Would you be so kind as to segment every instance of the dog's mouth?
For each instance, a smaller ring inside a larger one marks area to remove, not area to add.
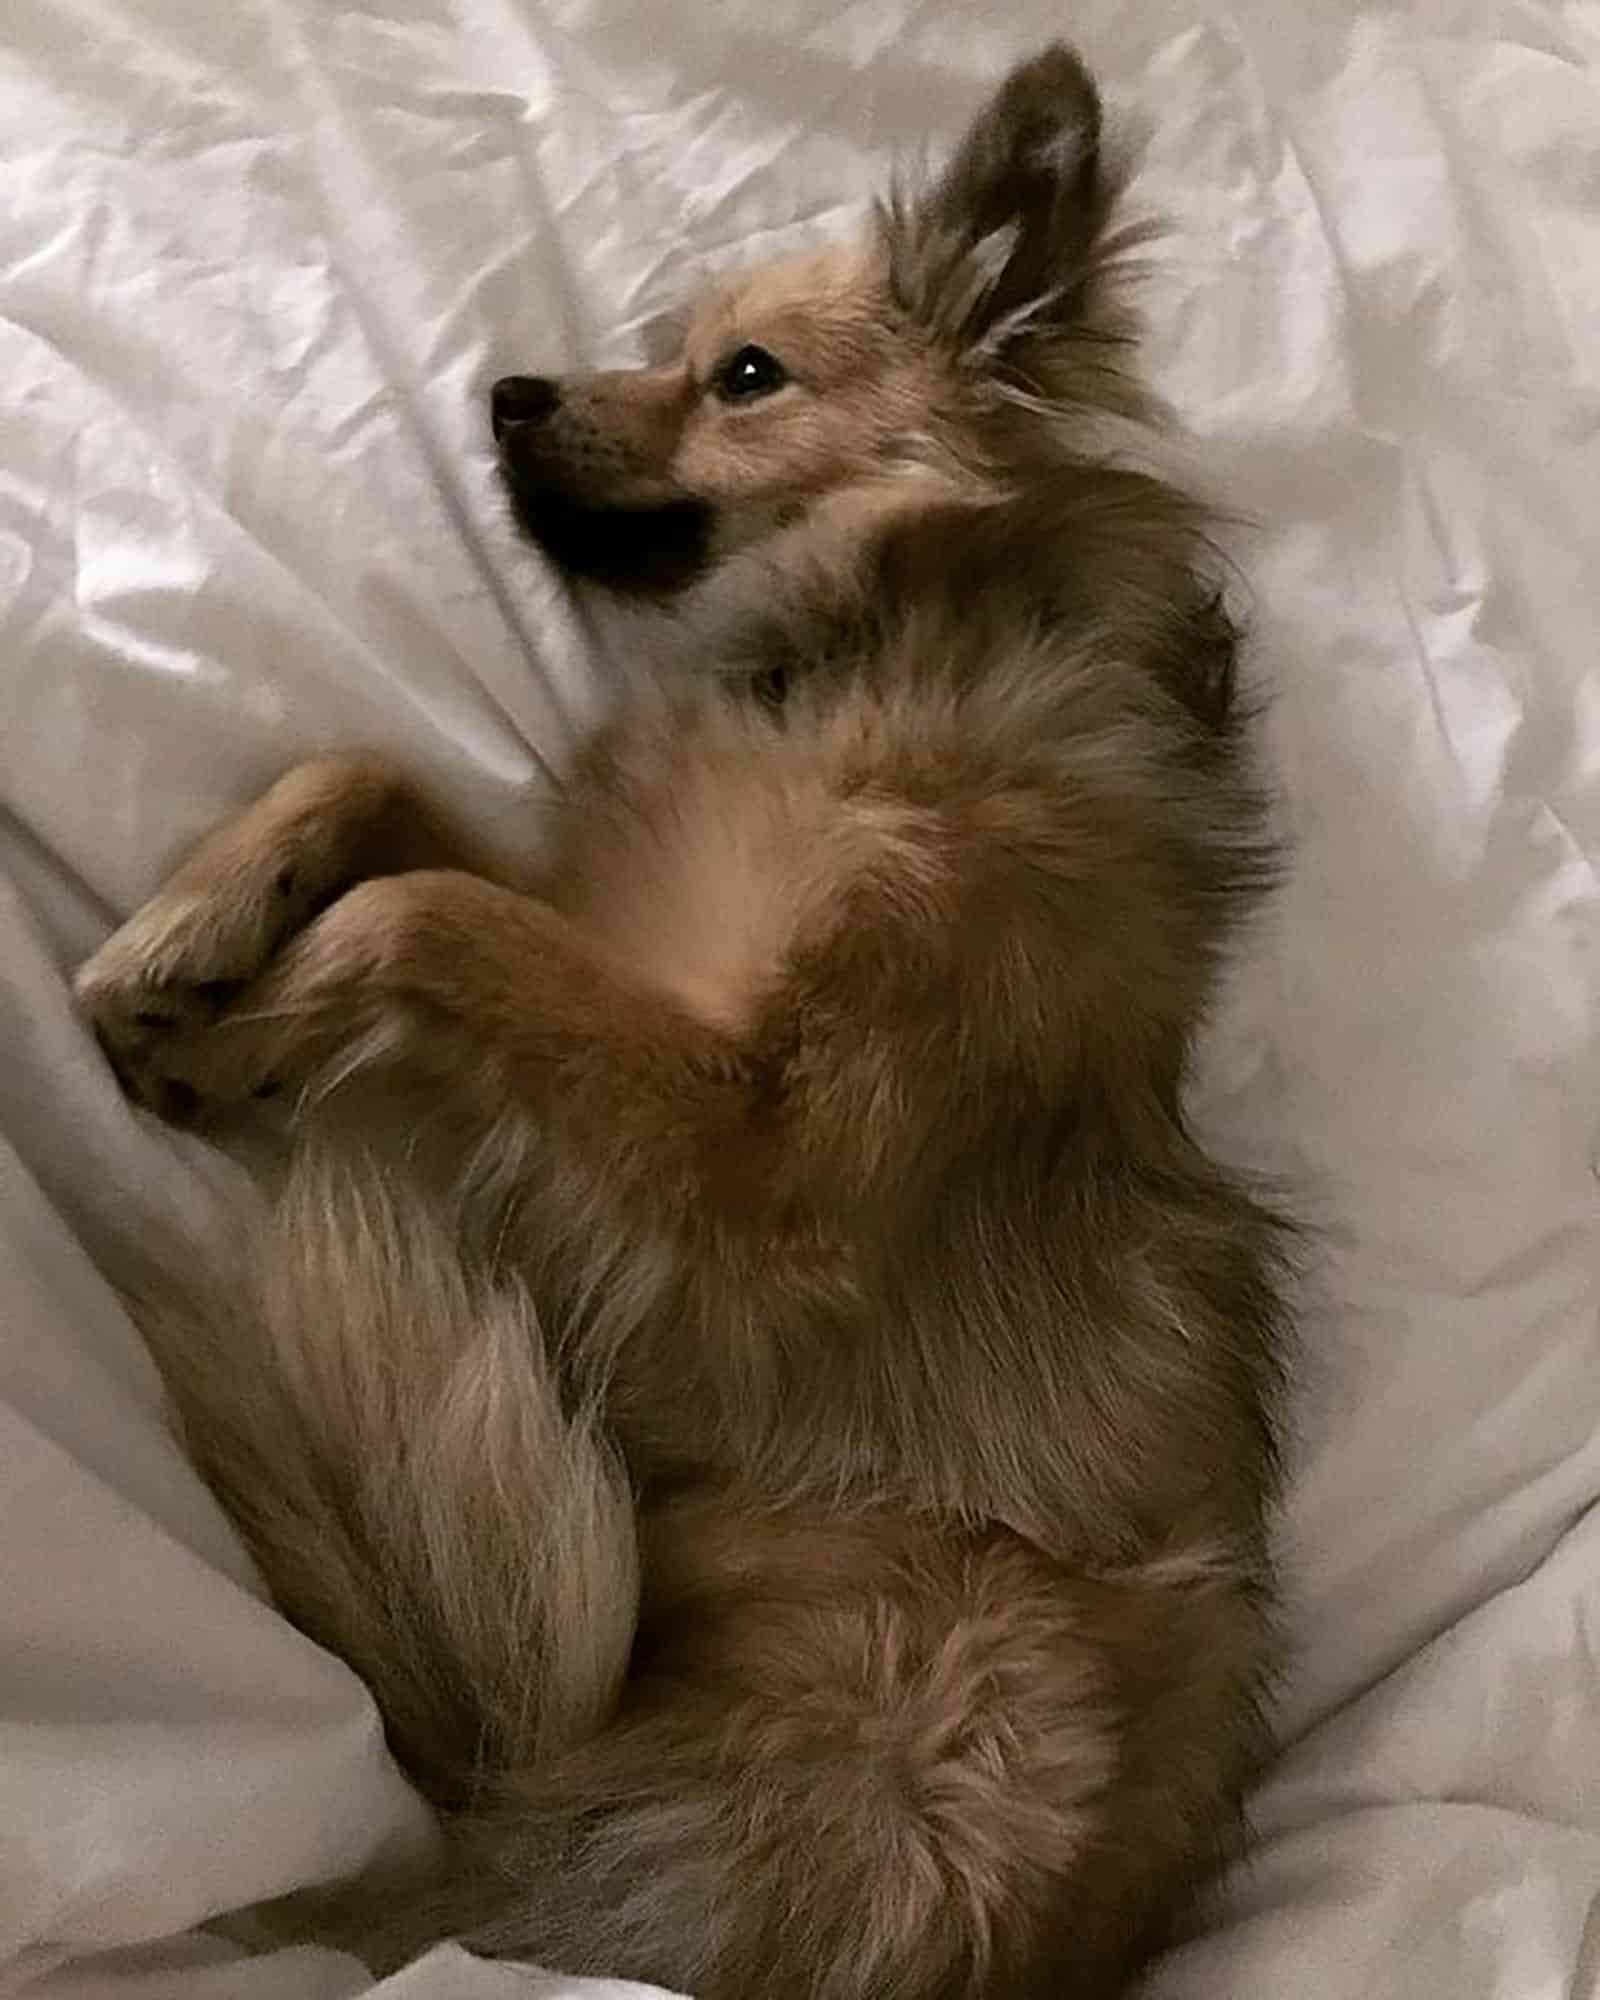
[[[622,595],[666,596],[684,588],[704,570],[711,553],[712,508],[693,499],[641,505],[602,505],[578,497],[561,484],[533,473],[503,449],[499,465],[517,523],[564,571]]]

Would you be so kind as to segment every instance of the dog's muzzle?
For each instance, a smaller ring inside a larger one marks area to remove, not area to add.
[[[602,505],[576,491],[563,466],[559,443],[549,436],[550,420],[562,406],[561,385],[549,378],[511,374],[496,381],[490,390],[490,421],[502,475],[518,524],[562,569],[617,592],[632,595],[667,596],[684,587],[704,568],[710,546],[711,509],[689,500],[644,506]]]

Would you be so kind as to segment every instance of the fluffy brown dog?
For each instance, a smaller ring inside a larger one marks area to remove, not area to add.
[[[1280,1326],[1277,1223],[1194,1143],[1179,1106],[1186,1054],[1231,924],[1265,880],[1259,813],[1233,700],[1233,647],[1194,503],[1108,454],[1107,423],[1140,417],[1113,298],[1097,93],[1059,47],[1013,73],[930,190],[886,204],[866,245],[772,269],[720,292],[664,370],[496,385],[494,427],[520,517],[566,565],[635,594],[637,641],[700,666],[630,700],[570,774],[542,869],[508,881],[383,766],[336,756],[296,771],[204,847],[83,971],[80,992],[128,1088],[172,1116],[290,1091],[300,1149],[254,1277],[230,1305],[145,1316],[190,1440],[288,1613],[366,1675],[399,1753],[447,1813],[450,1876],[391,1949],[454,1933],[478,1950],[655,1980],[715,2000],[1113,1994],[1227,1842],[1258,1743],[1256,1699],[1271,1651],[1266,1538]],[[454,1206],[400,1188],[402,1149],[349,1108],[405,1093],[453,1148]]]

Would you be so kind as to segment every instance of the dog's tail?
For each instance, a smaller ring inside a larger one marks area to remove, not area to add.
[[[566,1406],[549,1365],[533,1303],[517,1284],[475,1280],[441,1222],[382,1178],[309,1153],[293,1168],[283,1194],[257,1227],[243,1286],[138,1284],[129,1300],[165,1378],[196,1462],[244,1535],[278,1603],[301,1628],[350,1663],[374,1692],[395,1752],[441,1806],[468,1805],[482,1776],[539,1761],[587,1737],[610,1713],[626,1666],[638,1607],[634,1511],[623,1468],[586,1410]]]

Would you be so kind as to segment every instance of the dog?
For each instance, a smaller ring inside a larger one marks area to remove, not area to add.
[[[1275,861],[1206,509],[1115,443],[1155,418],[1135,376],[1122,283],[1124,193],[1104,159],[1100,97],[1075,53],[1055,45],[1010,73],[938,176],[885,198],[864,240],[733,279],[699,310],[675,362],[633,372],[498,381],[491,422],[516,518],[573,577],[623,603],[646,673],[567,774],[537,866],[508,870],[378,758],[336,753],[297,769],[207,842],[81,972],[79,996],[126,1089],[169,1119],[216,1119],[274,1096],[291,1129],[273,1216],[223,1302],[140,1305],[188,1442],[287,1614],[366,1677],[396,1753],[440,1809],[449,1851],[436,1886],[371,1919],[375,1964],[451,1936],[476,1952],[652,1981],[714,2000],[918,2000],[1120,1993],[1237,1839],[1276,1651],[1270,1543],[1292,1233],[1275,1206],[1205,1154],[1184,1118],[1185,1067],[1235,927],[1271,883]],[[404,1103],[414,1132],[381,1137],[383,1107]],[[444,1169],[412,1170],[427,1126]]]

